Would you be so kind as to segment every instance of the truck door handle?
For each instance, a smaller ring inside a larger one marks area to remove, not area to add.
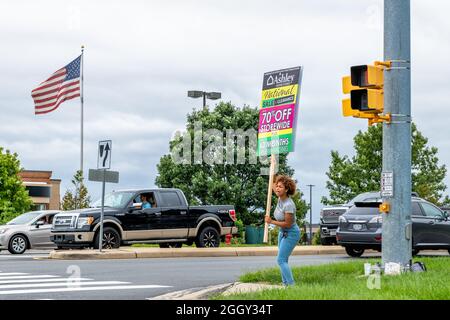
[[[125,214],[123,213],[120,213],[116,214],[116,216],[125,216]]]
[[[161,216],[161,212],[155,212],[156,217],[157,216]]]

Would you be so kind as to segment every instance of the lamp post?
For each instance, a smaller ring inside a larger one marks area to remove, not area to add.
[[[193,98],[198,98],[203,97],[203,108],[206,108],[206,99],[215,100],[220,99],[221,97],[221,93],[219,92],[209,92],[201,91],[192,90],[188,91],[188,97]]]
[[[309,244],[312,245],[312,187],[314,187],[314,185],[308,185],[306,186],[310,187],[310,216],[309,233],[310,237],[309,238]]]

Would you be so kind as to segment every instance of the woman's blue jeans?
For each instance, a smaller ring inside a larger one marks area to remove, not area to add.
[[[279,250],[277,260],[279,266],[281,271],[282,281],[284,285],[293,285],[295,282],[290,268],[288,264],[288,259],[295,247],[298,243],[300,239],[300,229],[296,223],[290,228],[280,228],[278,240],[278,246]]]

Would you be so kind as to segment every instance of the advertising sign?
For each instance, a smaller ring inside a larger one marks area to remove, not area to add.
[[[301,83],[302,67],[291,68],[264,73],[262,97],[260,107],[260,112],[258,132],[258,155],[266,155],[286,153],[294,151],[295,143],[295,132],[298,114],[298,101]]]

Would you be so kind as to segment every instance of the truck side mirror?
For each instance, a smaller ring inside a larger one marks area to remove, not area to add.
[[[35,223],[36,228],[40,228],[39,227],[44,225],[44,221],[40,220]]]

